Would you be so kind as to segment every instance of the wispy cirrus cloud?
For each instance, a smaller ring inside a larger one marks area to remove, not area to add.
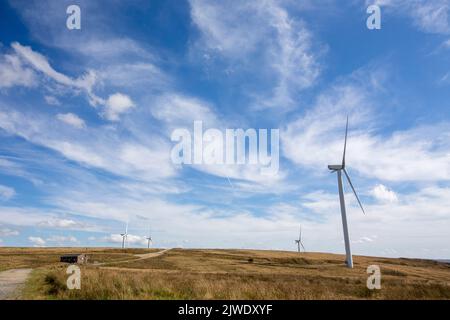
[[[156,98],[154,103],[151,108],[152,115],[162,123],[170,133],[174,128],[186,128],[190,129],[193,127],[194,121],[202,121],[205,127],[218,127],[224,125],[224,121],[219,120],[220,116],[216,112],[211,104],[204,100],[189,96],[178,94],[175,92],[164,94]]]
[[[129,96],[119,92],[112,94],[106,99],[100,97],[94,93],[94,88],[97,83],[97,75],[95,71],[89,70],[83,75],[77,78],[72,78],[62,73],[55,70],[50,64],[47,58],[41,54],[35,51],[30,47],[21,45],[20,43],[15,42],[11,45],[16,53],[16,58],[19,57],[25,63],[29,65],[37,72],[39,72],[56,82],[55,83],[76,91],[80,90],[86,94],[89,102],[93,107],[102,106],[104,110],[100,113],[107,119],[111,121],[118,121],[121,114],[134,106],[134,104]],[[19,84],[27,83],[26,78],[27,75],[21,75],[22,82],[16,83]],[[14,84],[12,81],[10,85]]]
[[[20,234],[19,231],[7,228],[0,228],[0,236],[3,237],[18,236]]]
[[[313,41],[311,33],[302,21],[289,15],[289,13],[280,2],[270,1],[257,2],[247,1],[242,1],[238,4],[226,1],[216,3],[200,0],[191,0],[191,18],[202,34],[195,50],[201,51],[206,49],[204,56],[218,55],[228,61],[228,69],[234,70],[237,64],[239,70],[251,70],[250,76],[255,77],[261,85],[267,78],[273,80],[270,84],[270,94],[255,91],[248,94],[255,99],[254,105],[259,108],[276,107],[282,109],[294,105],[293,97],[301,91],[314,85],[320,73],[320,65],[318,61],[319,51],[313,49]]]
[[[45,98],[44,99],[48,105],[54,106],[58,106],[62,104],[61,103],[56,97],[47,95],[43,97]]]
[[[66,12],[67,7],[71,4],[70,1],[34,0],[26,1],[21,0],[17,1],[9,1],[10,5],[15,8],[28,28],[29,31],[34,39],[49,47],[59,48],[67,51],[79,53],[98,63],[106,60],[110,61],[116,59],[127,57],[151,59],[155,56],[140,43],[126,36],[116,36],[110,26],[119,23],[115,16],[108,14],[104,3],[85,0],[80,0],[76,3],[82,10],[82,17],[85,12],[89,12],[90,20],[83,20],[82,27],[89,21],[89,32],[73,33],[67,32],[66,25],[66,20],[68,16]],[[118,3],[114,3],[114,6],[125,6],[125,4]]]
[[[15,196],[16,195],[16,191],[12,188],[4,185],[0,185],[0,200],[8,200]]]
[[[48,228],[69,229],[84,229],[88,226],[84,223],[78,222],[71,219],[63,218],[59,218],[53,217],[39,222],[38,225],[44,227]]]
[[[386,8],[397,14],[409,16],[412,20],[413,24],[422,31],[431,33],[442,34],[450,34],[450,3],[446,0],[382,0],[370,1],[366,0],[366,5],[372,4],[376,4]]]
[[[73,79],[57,71],[51,66],[46,57],[39,53],[34,51],[28,46],[24,46],[17,42],[13,42],[11,46],[19,57],[25,62],[27,63],[37,71],[52,79],[59,84],[77,89],[84,90],[88,94],[90,101],[94,106],[102,101],[102,100],[93,93],[93,88],[96,82],[96,77],[94,71],[89,71],[84,75],[78,78]]]
[[[51,242],[52,244],[63,245],[69,243],[74,243],[78,242],[77,238],[73,236],[62,236],[54,235],[50,237],[45,239],[46,242]]]
[[[23,113],[3,108],[0,111],[0,128],[13,135],[19,136],[34,144],[46,147],[55,151],[67,158],[89,167],[104,169],[113,174],[133,177],[138,180],[153,180],[164,177],[169,177],[175,175],[175,169],[170,160],[170,145],[156,135],[152,142],[152,147],[143,144],[131,139],[124,140],[106,128],[86,128],[76,136],[72,136],[72,131],[59,121],[43,115],[37,116],[30,113]]]
[[[346,116],[349,115],[350,126],[347,159],[353,170],[366,177],[377,178],[383,181],[450,181],[450,156],[448,152],[450,145],[446,137],[450,136],[450,123],[444,122],[432,125],[422,125],[402,130],[397,130],[389,134],[383,134],[377,133],[377,128],[383,127],[374,93],[379,92],[382,82],[376,81],[367,82],[358,80],[361,73],[357,72],[346,79],[345,83],[336,84],[318,96],[313,107],[304,114],[286,125],[283,137],[284,147],[283,151],[285,156],[294,163],[307,167],[315,168],[325,172],[328,164],[340,163],[342,155]]]
[[[0,56],[0,88],[10,88],[16,86],[32,87],[36,86],[38,82],[35,72],[30,68],[24,65],[20,59],[15,55],[5,54]]]

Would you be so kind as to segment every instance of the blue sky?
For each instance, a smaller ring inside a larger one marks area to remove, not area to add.
[[[294,241],[301,223],[307,251],[344,252],[335,174],[330,176],[326,165],[340,162],[346,114],[350,120],[347,166],[368,213],[364,216],[346,185],[351,244],[355,254],[436,258],[450,257],[450,113],[450,1],[442,0],[325,1],[191,1],[1,1],[0,13],[0,246],[120,246],[120,234],[129,220],[129,246],[144,247],[149,228],[156,247],[250,248],[296,250]],[[192,130],[195,119],[203,122],[205,128],[280,129],[280,167],[277,175],[265,176],[252,165],[175,165],[171,160],[171,134],[177,127]],[[382,30],[367,30],[367,6],[375,3],[381,6]],[[68,30],[66,8],[73,3],[81,7],[81,30]]]

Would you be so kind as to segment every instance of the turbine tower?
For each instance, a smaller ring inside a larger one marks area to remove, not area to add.
[[[298,250],[299,254],[301,251],[300,247],[302,247],[305,253],[306,251],[301,240],[302,239],[302,235],[301,226],[300,224],[300,230],[299,237],[295,242],[298,246]]]
[[[353,263],[351,250],[350,245],[349,235],[347,222],[345,202],[343,189],[342,176],[343,171],[362,210],[365,215],[365,212],[360,200],[354,188],[350,178],[345,168],[345,163],[346,149],[348,129],[348,115],[347,119],[345,135],[344,147],[342,163],[339,165],[329,165],[328,168],[330,170],[337,173],[339,195],[342,220],[345,244],[346,256],[346,264],[348,268],[353,268]]]
[[[126,247],[125,246],[128,234],[128,223],[127,221],[126,226],[125,233],[120,234],[122,237],[122,249]]]

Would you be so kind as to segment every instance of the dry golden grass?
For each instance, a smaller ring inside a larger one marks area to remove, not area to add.
[[[356,256],[354,269],[345,268],[342,255],[315,253],[298,254],[293,252],[242,250],[189,250],[175,249],[157,257],[123,263],[117,262],[102,267],[91,265],[82,266],[82,290],[67,290],[65,285],[66,279],[65,266],[60,264],[51,264],[35,270],[27,284],[24,297],[31,299],[272,299],[450,299],[450,265],[427,260],[407,259],[394,259]],[[382,273],[382,290],[370,290],[366,289],[367,267],[373,264],[379,265]],[[91,253],[108,256],[124,255],[122,260],[129,260],[130,253],[107,252],[103,251]],[[147,251],[134,251],[134,253],[142,253]]]

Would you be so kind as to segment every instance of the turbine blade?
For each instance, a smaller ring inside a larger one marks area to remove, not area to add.
[[[302,230],[301,229],[301,225],[300,227],[299,240],[301,240]]]
[[[345,168],[345,164],[346,148],[347,141],[348,127],[348,116],[347,114],[347,118],[346,127],[345,136],[344,149],[343,154],[342,167]]]
[[[300,242],[301,243],[301,247],[302,247],[305,252],[306,250],[302,243]]]
[[[344,168],[343,170],[348,181],[351,187],[358,202],[360,207],[362,210],[365,215],[365,211],[359,198],[354,187],[348,174],[346,170]]]

